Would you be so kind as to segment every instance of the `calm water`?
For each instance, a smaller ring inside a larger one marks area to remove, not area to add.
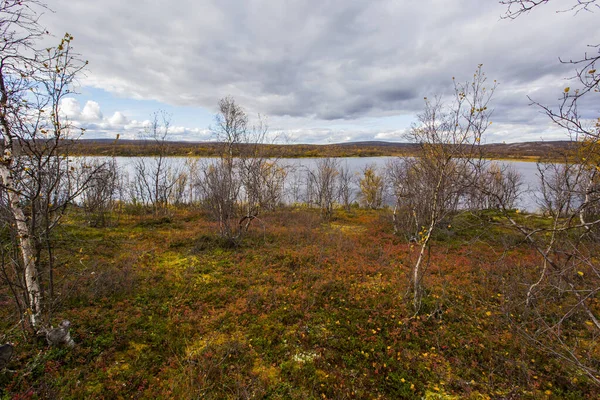
[[[492,161],[500,164],[510,166],[520,173],[523,179],[522,195],[517,203],[519,208],[532,212],[539,209],[537,201],[539,194],[539,177],[536,163],[517,161]],[[278,161],[282,166],[287,167],[289,172],[286,182],[288,201],[302,201],[298,197],[305,187],[306,170],[315,168],[319,160],[318,158],[301,158],[299,159],[282,159]],[[374,165],[380,173],[385,172],[387,163],[397,157],[354,157],[350,158],[335,158],[339,166],[347,166],[352,173],[360,174],[365,166]],[[117,157],[116,160],[120,170],[132,178],[134,169],[135,157]],[[186,157],[171,157],[167,160],[175,167],[185,168]],[[200,163],[207,165],[214,162],[215,158],[199,158]]]

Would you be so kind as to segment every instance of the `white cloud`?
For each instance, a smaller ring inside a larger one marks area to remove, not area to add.
[[[81,118],[86,121],[100,121],[104,118],[100,109],[100,105],[97,102],[89,100],[91,101],[87,101],[81,113]]]
[[[111,125],[125,125],[129,122],[128,121],[127,117],[122,113],[118,111],[114,113],[112,117],[111,116],[108,120]]]
[[[74,98],[62,98],[59,108],[61,115],[67,118],[72,125],[77,127],[86,129],[88,133],[87,137],[100,137],[115,133],[120,133],[124,131],[129,123],[128,119],[123,113],[118,111],[114,113],[112,117],[104,119],[99,102],[88,100],[82,110],[78,100]],[[137,127],[131,125],[130,129],[136,129]]]
[[[62,116],[67,118],[71,120],[74,119],[79,119],[81,114],[81,108],[79,102],[74,98],[63,98],[59,106],[59,111]]]

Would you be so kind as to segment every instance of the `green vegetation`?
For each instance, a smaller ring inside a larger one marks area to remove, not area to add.
[[[492,211],[454,215],[434,235],[427,265],[421,311],[415,316],[409,292],[411,266],[417,255],[411,243],[394,234],[389,210],[336,210],[330,223],[323,223],[318,210],[305,208],[285,209],[263,215],[264,229],[254,226],[239,246],[232,248],[215,234],[217,225],[200,212],[187,208],[159,217],[130,210],[114,216],[112,227],[90,228],[82,212],[72,208],[57,234],[56,290],[62,300],[54,312],[55,326],[63,317],[73,322],[72,335],[77,344],[75,349],[49,348],[44,340],[26,339],[16,324],[8,290],[0,288],[0,329],[17,348],[8,370],[0,371],[0,398],[106,398],[269,398],[273,399],[410,398],[448,399],[523,398],[598,398],[600,391],[584,373],[528,342],[522,311],[523,283],[537,280],[539,259],[523,239],[502,226],[503,215]],[[564,326],[589,358],[599,359],[600,351],[591,331],[574,324]],[[512,213],[512,218],[547,224],[541,217]]]

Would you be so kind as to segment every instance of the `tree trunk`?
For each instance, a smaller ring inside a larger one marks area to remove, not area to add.
[[[428,245],[433,229],[435,226],[435,220],[432,220],[429,228],[424,238],[422,238],[421,247],[417,261],[413,268],[413,306],[416,312],[418,312],[420,306],[420,302],[421,296],[420,297],[421,269],[421,265],[424,258],[425,251]]]
[[[8,121],[6,112],[8,104],[8,93],[5,83],[5,79],[4,72],[0,69],[0,124],[2,128],[3,152],[0,156],[0,177],[8,196],[8,206],[15,220],[18,242],[22,255],[25,279],[27,303],[28,308],[27,313],[31,326],[34,330],[38,328],[39,318],[41,311],[41,293],[36,271],[34,249],[24,212],[20,203],[20,194],[16,187],[14,180],[14,171],[10,169],[13,165],[14,152],[10,125]]]
[[[413,298],[413,306],[417,314],[420,306],[420,299],[421,264],[423,260],[425,251],[427,247],[434,229],[437,223],[439,215],[438,214],[438,204],[443,182],[447,163],[445,164],[441,170],[433,195],[432,208],[429,226],[425,236],[420,239],[421,249],[416,263],[413,269],[413,291],[414,289]]]
[[[4,164],[0,164],[0,176],[7,191],[9,207],[12,214],[15,220],[18,241],[23,262],[27,299],[29,309],[27,312],[31,326],[34,330],[38,327],[41,308],[40,287],[37,278],[37,273],[35,265],[35,260],[34,251],[31,238],[24,213],[20,203],[20,196],[14,185],[13,175],[9,168]]]

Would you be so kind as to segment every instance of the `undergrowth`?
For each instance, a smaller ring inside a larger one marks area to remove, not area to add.
[[[517,237],[503,228],[496,214],[458,215],[437,232],[428,261],[424,296],[420,311],[416,315],[408,297],[410,268],[416,254],[410,243],[395,234],[386,211],[339,211],[329,223],[322,223],[316,210],[290,209],[267,214],[263,219],[266,229],[251,230],[240,246],[232,247],[215,235],[216,226],[197,211],[177,209],[168,219],[142,215],[122,215],[114,225],[103,228],[90,228],[76,212],[72,212],[57,238],[60,266],[56,280],[61,300],[54,311],[55,321],[70,319],[76,347],[72,350],[48,348],[45,342],[32,340],[22,334],[13,315],[8,292],[0,288],[1,313],[0,333],[16,345],[16,353],[7,370],[0,372],[0,399],[57,398],[67,399],[158,398],[386,399],[419,398],[441,399],[464,398],[598,398],[600,391],[582,373],[532,345],[514,329],[513,302],[519,299],[522,284],[534,278],[535,254]]]

